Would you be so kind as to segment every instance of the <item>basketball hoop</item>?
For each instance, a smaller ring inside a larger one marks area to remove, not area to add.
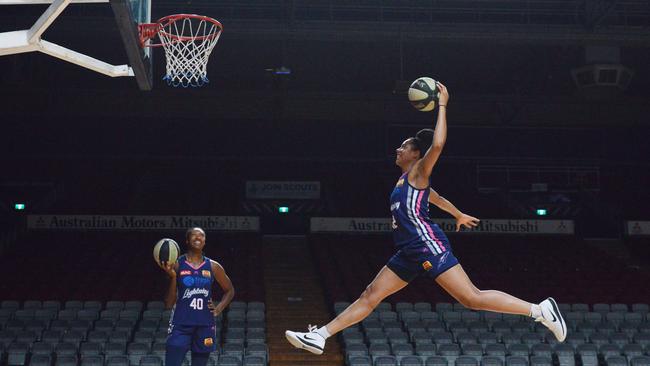
[[[209,82],[207,75],[207,65],[209,57],[220,36],[223,28],[220,22],[210,17],[193,14],[176,14],[161,18],[155,23],[145,23],[139,25],[141,47],[163,47],[166,55],[166,73],[163,79],[170,85],[176,87],[200,87]],[[157,35],[160,43],[150,42]]]

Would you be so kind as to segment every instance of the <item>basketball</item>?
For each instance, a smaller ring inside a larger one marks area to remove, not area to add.
[[[177,243],[172,239],[164,238],[157,242],[153,250],[153,256],[155,261],[160,265],[164,262],[176,262],[180,252],[180,249]]]
[[[439,98],[439,91],[435,80],[428,77],[420,77],[411,84],[408,91],[408,98],[413,107],[420,111],[426,112],[431,111],[436,107],[436,103]]]

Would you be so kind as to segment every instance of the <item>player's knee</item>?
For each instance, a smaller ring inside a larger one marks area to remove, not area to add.
[[[375,290],[373,285],[369,285],[364,291],[361,295],[360,300],[366,304],[366,305],[372,309],[376,308],[381,301],[382,299],[379,295],[377,291]]]
[[[481,291],[476,289],[475,291],[469,291],[461,296],[458,300],[465,307],[469,309],[476,310],[482,310],[482,306]]]

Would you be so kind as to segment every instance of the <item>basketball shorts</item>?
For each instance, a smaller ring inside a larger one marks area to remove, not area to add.
[[[447,247],[446,251],[435,256],[426,246],[416,246],[401,249],[391,257],[386,266],[406,282],[410,282],[418,276],[423,275],[429,278],[434,279],[452,267],[459,263],[457,259],[452,252],[450,247]]]
[[[193,352],[204,353],[214,352],[217,348],[216,325],[207,326],[185,325],[171,324],[169,330],[167,340],[167,345],[189,349]]]

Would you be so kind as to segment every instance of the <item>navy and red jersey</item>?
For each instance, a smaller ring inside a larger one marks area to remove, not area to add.
[[[408,183],[408,172],[400,177],[390,197],[392,220],[393,236],[395,244],[398,249],[418,247],[422,246],[428,248],[435,256],[443,253],[450,249],[449,241],[443,231],[431,219],[429,215],[429,204],[428,200],[430,191],[429,187],[422,189],[417,189]]]
[[[181,255],[178,259],[177,286],[177,298],[173,309],[170,323],[174,325],[199,325],[203,326],[214,323],[214,319],[213,315],[208,307],[208,303],[212,298],[212,285],[214,280],[211,267],[211,261],[208,257],[203,257],[203,262],[196,266],[192,265],[187,259],[185,255]]]

